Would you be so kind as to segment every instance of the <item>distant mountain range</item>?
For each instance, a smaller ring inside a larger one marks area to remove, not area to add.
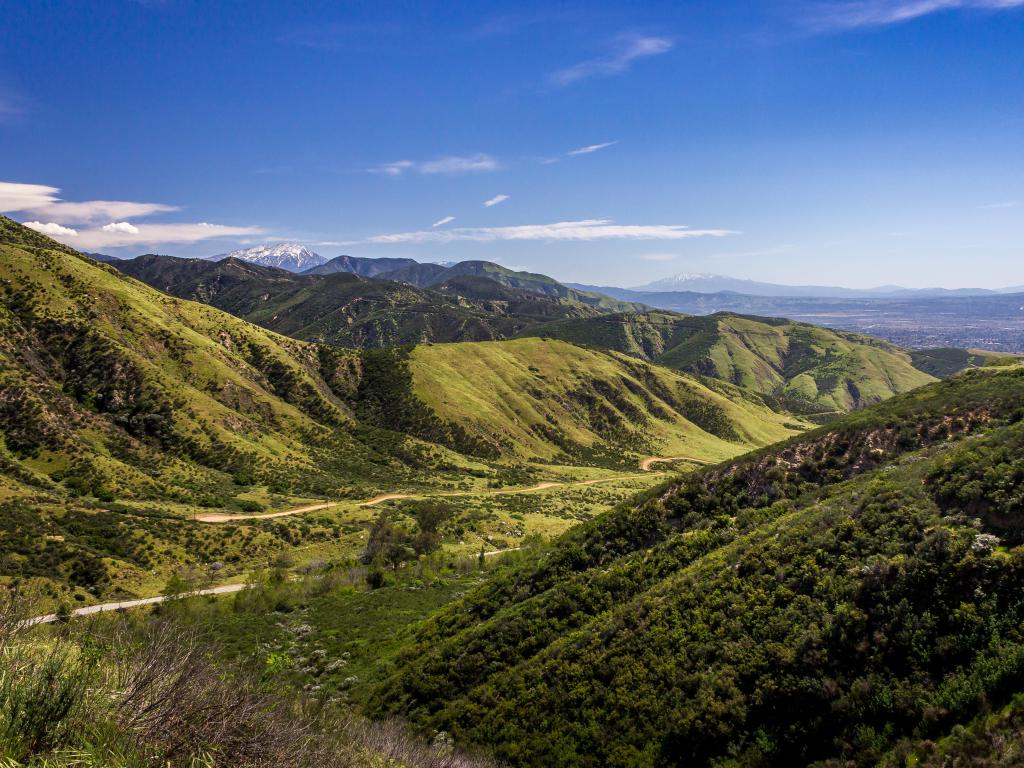
[[[971,296],[1018,292],[1021,287],[994,290],[975,288],[951,289],[940,288],[910,289],[899,286],[886,285],[868,289],[857,289],[834,286],[800,285],[789,285],[770,283],[706,273],[679,273],[629,290],[646,293],[659,292],[678,292],[715,293],[728,292],[754,296],[783,297],[850,298],[886,298],[938,296]],[[607,289],[580,285],[582,289],[607,292]]]

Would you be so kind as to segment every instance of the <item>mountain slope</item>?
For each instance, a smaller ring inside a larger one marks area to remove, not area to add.
[[[636,457],[647,455],[691,457],[698,460],[715,460],[787,437],[802,426],[792,418],[772,411],[759,401],[731,387],[710,388],[690,377],[616,353],[584,349],[558,341],[525,339],[509,342],[421,346],[412,351],[410,359],[414,391],[436,414],[504,454],[568,464],[597,461],[619,466],[635,466]]]
[[[397,258],[370,258],[341,255],[312,268],[305,270],[305,274],[327,275],[339,272],[348,272],[371,278],[377,277],[385,273],[408,267],[414,267],[419,263],[411,259]]]
[[[347,473],[332,474],[324,469],[333,460],[308,442],[312,436],[355,456],[368,454],[351,440],[352,410],[344,401],[355,381],[345,369],[357,369],[355,358],[339,351],[320,356],[317,349],[253,326],[215,309],[166,296],[5,219],[0,219],[2,302],[0,306],[4,457],[6,467],[29,484],[56,491],[120,497],[197,497],[231,485],[233,475],[260,476],[314,488],[336,487]]]
[[[209,260],[218,261],[228,258],[238,259],[262,266],[283,269],[294,272],[303,272],[322,265],[327,262],[326,258],[297,243],[263,244],[252,248],[233,251],[229,253],[213,256]]]
[[[382,278],[412,284],[426,289],[460,278],[485,278],[510,288],[519,289],[551,298],[597,308],[606,311],[637,311],[647,308],[634,303],[623,302],[601,294],[570,288],[545,275],[511,270],[491,262],[481,261],[466,261],[447,266],[432,264],[421,264],[381,274]]]
[[[826,415],[850,411],[933,381],[933,377],[915,368],[909,354],[885,342],[867,337],[784,320],[725,314],[692,318],[664,311],[632,314],[616,314],[590,319],[557,321],[528,329],[521,335],[554,337],[574,343],[617,350],[676,369],[715,378],[773,398],[798,412]]]
[[[903,740],[938,739],[1024,688],[1024,538],[1024,467],[1024,368],[978,371],[908,393],[777,446],[678,479],[565,535],[554,547],[495,578],[429,620],[372,700],[374,711],[409,715],[426,729],[445,729],[461,743],[486,743],[512,765],[645,766],[875,765]]]
[[[115,264],[118,269],[172,295],[209,304],[260,325],[296,338],[347,347],[370,348],[425,342],[493,340],[507,338],[532,325],[550,320],[597,315],[600,309],[503,286],[485,278],[453,278],[428,290],[387,280],[369,280],[349,272],[300,275],[231,258],[216,262],[160,256],[144,256]]]

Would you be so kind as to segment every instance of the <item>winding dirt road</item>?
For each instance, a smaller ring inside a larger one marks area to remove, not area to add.
[[[413,493],[402,493],[394,492],[382,494],[358,503],[359,507],[370,507],[390,501],[421,498],[446,498],[472,496],[492,496],[521,494],[535,492],[557,487],[579,487],[624,480],[645,476],[661,476],[666,472],[651,472],[652,464],[679,461],[687,461],[699,464],[707,464],[711,462],[689,457],[644,457],[639,463],[640,473],[628,474],[582,481],[557,482],[553,481],[542,482],[530,487],[479,491],[452,491]],[[237,521],[269,519],[294,515],[321,510],[336,506],[342,502],[326,502],[278,512],[249,514],[203,513],[195,515],[194,520],[204,523],[224,523]]]

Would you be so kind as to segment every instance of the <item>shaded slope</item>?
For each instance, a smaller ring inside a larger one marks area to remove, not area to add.
[[[425,288],[433,287],[461,277],[486,278],[509,288],[519,289],[565,302],[597,308],[607,312],[639,311],[645,309],[645,305],[621,301],[602,294],[570,288],[545,275],[512,270],[491,262],[481,261],[464,261],[448,267],[434,264],[421,264],[382,274],[382,278],[408,283]]]
[[[901,396],[788,442],[682,478],[566,534],[551,551],[501,575],[428,621],[374,700],[377,712],[405,712],[426,727],[448,729],[459,739],[488,744],[513,765],[641,766],[660,765],[805,765],[831,759],[837,765],[875,765],[901,739],[938,737],[1024,689],[1024,550],[1010,547],[1023,540],[1024,368],[993,373],[978,371]]]
[[[453,278],[430,290],[388,280],[370,280],[349,272],[298,275],[233,259],[216,262],[160,256],[144,256],[115,265],[122,271],[174,296],[207,303],[272,330],[297,338],[347,347],[371,348],[428,342],[495,340],[510,337],[537,323],[563,318],[594,316],[602,312],[601,308],[509,287],[483,277]]]
[[[869,405],[934,380],[932,376],[915,368],[909,354],[881,340],[790,321],[725,314],[702,317],[684,316],[666,312],[651,312],[635,314],[617,314],[591,319],[558,321],[528,329],[522,335],[560,338],[573,343],[618,350],[676,369],[719,379],[775,399],[782,406],[804,414],[833,415]]]

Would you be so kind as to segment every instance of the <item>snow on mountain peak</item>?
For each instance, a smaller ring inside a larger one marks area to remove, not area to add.
[[[235,258],[263,266],[274,267],[296,272],[301,272],[326,263],[328,259],[310,250],[303,245],[298,243],[262,244],[252,248],[237,250],[232,252],[211,257],[212,260],[221,260],[227,258]]]

